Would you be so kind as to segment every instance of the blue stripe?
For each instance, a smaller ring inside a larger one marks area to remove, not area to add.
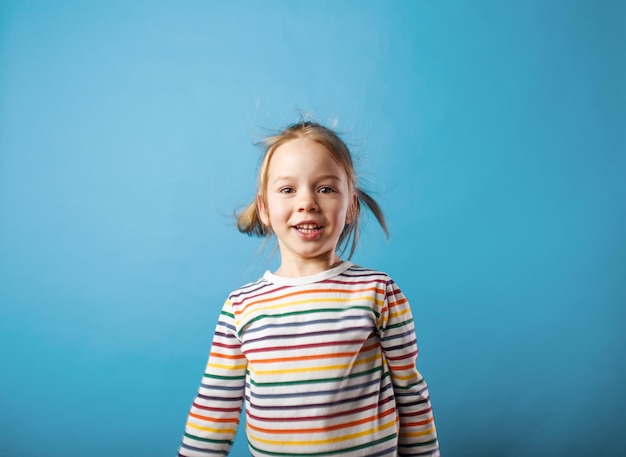
[[[362,316],[345,316],[347,317],[336,319],[319,319],[305,322],[297,323],[271,324],[267,324],[254,329],[250,329],[246,330],[246,333],[252,333],[266,329],[288,327],[296,327],[313,325],[320,324],[329,324],[352,320],[357,320],[364,319],[369,321],[368,317]]]
[[[207,455],[228,455],[229,451],[205,449],[191,446],[184,443],[182,443],[181,446],[182,448],[197,452],[203,453]],[[182,454],[178,453],[178,457],[186,457]]]
[[[375,327],[371,326],[362,326],[358,327],[349,327],[333,330],[311,332],[291,334],[271,335],[265,336],[260,338],[245,340],[244,345],[248,346],[252,344],[257,342],[278,339],[286,339],[297,338],[299,339],[313,336],[330,335],[342,335],[353,330],[375,330]]]

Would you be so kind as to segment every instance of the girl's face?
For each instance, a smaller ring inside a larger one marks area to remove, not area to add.
[[[349,185],[345,171],[332,157],[329,151],[321,144],[305,138],[299,138],[286,142],[274,151],[269,163],[267,171],[266,203],[259,197],[258,202],[261,221],[272,228],[277,237],[281,255],[281,265],[277,273],[286,276],[299,276],[311,274],[326,270],[340,261],[336,253],[338,240],[356,205],[356,196]]]

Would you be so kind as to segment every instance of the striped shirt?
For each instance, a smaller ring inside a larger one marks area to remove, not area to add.
[[[179,453],[179,457],[201,457],[227,455],[232,445],[244,400],[248,445],[253,456],[326,456],[440,456],[427,385],[415,366],[418,353],[412,315],[408,301],[394,282],[386,274],[344,262],[337,267],[312,276],[297,278],[283,278],[266,271],[262,279],[234,291],[224,304],[216,329],[205,373],[197,396],[191,408]]]

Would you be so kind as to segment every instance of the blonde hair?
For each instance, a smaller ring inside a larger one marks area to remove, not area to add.
[[[278,134],[267,137],[260,143],[265,149],[259,170],[257,189],[257,194],[267,206],[266,196],[269,165],[273,154],[278,147],[293,139],[304,138],[315,141],[322,145],[328,150],[335,161],[344,168],[348,181],[349,188],[355,192],[357,200],[350,222],[344,227],[337,244],[339,251],[344,253],[349,244],[349,251],[348,260],[354,254],[359,236],[359,221],[362,203],[366,205],[374,215],[387,236],[389,236],[385,219],[382,210],[376,201],[364,191],[359,188],[351,154],[343,140],[332,130],[318,123],[310,121],[302,121],[290,125]],[[272,229],[262,222],[259,212],[257,198],[237,214],[237,227],[240,232],[253,236],[267,237],[273,234]]]

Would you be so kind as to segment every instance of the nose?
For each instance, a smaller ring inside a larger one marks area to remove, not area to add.
[[[305,212],[314,212],[318,210],[318,206],[316,196],[314,192],[306,190],[308,191],[299,191],[298,211]]]

